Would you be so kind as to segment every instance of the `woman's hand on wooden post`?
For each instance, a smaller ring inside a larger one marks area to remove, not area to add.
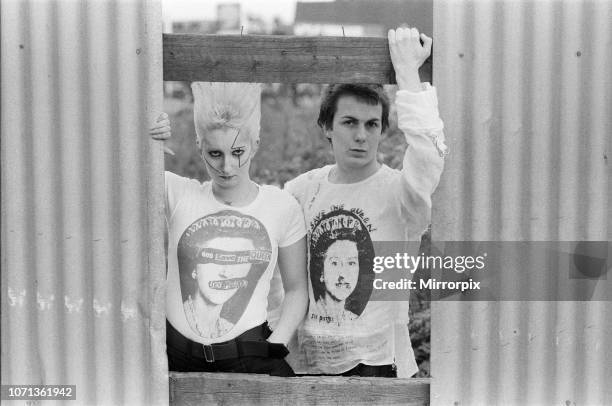
[[[171,127],[168,115],[163,111],[158,117],[156,121],[152,124],[149,130],[149,134],[153,139],[163,141],[168,140],[171,136]],[[164,151],[174,156],[174,152],[164,145]]]

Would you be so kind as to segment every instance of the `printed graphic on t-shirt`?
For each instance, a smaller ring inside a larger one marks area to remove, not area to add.
[[[309,319],[320,323],[340,326],[360,317],[368,302],[372,293],[374,248],[370,236],[366,218],[357,210],[347,210],[340,206],[334,206],[329,212],[320,214],[312,221],[309,242],[310,257],[309,270],[311,285],[315,303],[310,310]]]
[[[202,338],[213,339],[227,334],[241,318],[253,294],[255,287],[271,261],[272,251],[269,236],[263,224],[255,218],[232,210],[225,210],[201,218],[192,223],[184,232],[179,241],[177,251],[180,277],[181,291],[186,318],[192,330]]]

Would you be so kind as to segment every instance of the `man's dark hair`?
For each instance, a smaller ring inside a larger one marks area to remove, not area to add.
[[[328,86],[322,99],[319,116],[317,122],[320,127],[324,130],[332,129],[333,125],[333,120],[336,113],[338,100],[343,96],[352,96],[365,103],[371,105],[376,105],[381,104],[382,108],[382,113],[381,124],[383,133],[389,126],[389,99],[382,86],[378,84],[333,84]]]

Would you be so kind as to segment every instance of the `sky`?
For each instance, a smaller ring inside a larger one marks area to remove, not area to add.
[[[216,15],[217,5],[221,3],[241,3],[242,13],[258,15],[267,21],[272,21],[275,17],[279,17],[285,24],[293,23],[297,0],[162,0],[162,10],[164,21],[168,22],[180,20],[210,20],[215,19]],[[303,2],[322,1],[327,0],[299,0]]]

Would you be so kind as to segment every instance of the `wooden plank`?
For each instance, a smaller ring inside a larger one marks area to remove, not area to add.
[[[395,83],[395,76],[391,62],[386,38],[352,37],[313,37],[246,35],[213,35],[163,34],[164,81],[197,81],[283,83],[376,83],[391,84]],[[421,69],[421,78],[425,81],[431,81],[431,63],[426,63]]]
[[[206,373],[182,373],[170,372],[170,402],[171,406],[204,404],[209,405],[305,405],[429,405],[429,379],[362,378],[358,377],[332,377],[328,376],[285,378],[252,374]]]

